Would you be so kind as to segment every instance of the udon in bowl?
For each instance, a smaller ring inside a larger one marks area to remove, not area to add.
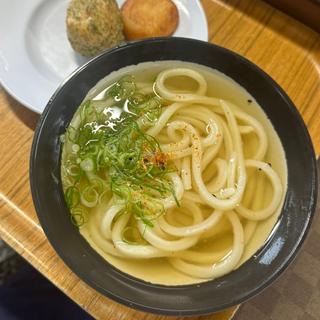
[[[235,53],[212,44],[195,40],[179,38],[158,38],[137,42],[129,43],[101,54],[77,70],[63,82],[48,103],[39,121],[34,137],[31,154],[30,169],[30,177],[33,200],[41,224],[50,242],[60,257],[81,279],[101,293],[114,300],[130,307],[149,312],[168,315],[196,315],[212,313],[243,302],[257,294],[276,279],[285,269],[296,255],[308,232],[315,209],[317,189],[316,163],[311,139],[299,113],[284,91],[265,73],[254,64]],[[132,277],[116,269],[94,251],[71,222],[63,193],[60,173],[61,147],[59,137],[64,132],[76,110],[90,89],[101,79],[112,72],[123,67],[144,62],[161,60],[179,60],[197,63],[219,70],[234,80],[249,92],[261,106],[273,125],[285,150],[288,170],[288,187],[282,211],[276,226],[268,240],[258,252],[240,267],[226,276],[210,281],[198,284],[173,287],[152,284]]]

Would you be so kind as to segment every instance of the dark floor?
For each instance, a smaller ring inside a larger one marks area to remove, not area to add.
[[[0,240],[0,320],[90,320],[94,319],[85,312],[25,261]]]

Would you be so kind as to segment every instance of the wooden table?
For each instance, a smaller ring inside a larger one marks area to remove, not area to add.
[[[258,65],[273,77],[286,91],[299,109],[307,125],[315,146],[316,154],[320,153],[320,35],[265,3],[258,0],[202,0],[208,19],[210,41],[240,53]],[[0,89],[0,237],[4,240],[66,294],[88,312],[96,318],[115,320],[128,319],[163,320],[167,317],[155,316],[132,310],[111,301],[89,287],[68,269],[49,244],[40,226],[34,210],[30,192],[28,172],[31,141],[38,116],[22,106]],[[209,316],[193,318],[206,320],[230,319],[237,308],[233,308],[222,313]]]

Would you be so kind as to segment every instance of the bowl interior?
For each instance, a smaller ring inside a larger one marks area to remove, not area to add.
[[[235,53],[217,46],[195,40],[179,38],[158,38],[129,44],[116,48],[97,57],[76,71],[63,83],[50,100],[40,119],[34,138],[31,156],[30,176],[33,199],[40,222],[49,240],[57,252],[69,267],[83,280],[103,294],[126,305],[150,312],[171,315],[185,315],[204,314],[221,310],[232,305],[240,303],[258,293],[280,274],[294,257],[304,238],[310,225],[316,202],[316,166],[314,153],[311,141],[301,117],[288,97],[275,82],[255,65]],[[148,61],[179,60],[193,62],[215,68],[235,80],[253,96],[261,106],[271,121],[281,140],[286,154],[288,170],[288,188],[282,212],[276,229],[262,249],[239,268],[233,272],[221,278],[201,284],[175,287],[168,287],[150,284],[131,277],[115,269],[94,251],[71,223],[63,195],[60,176],[60,148],[59,137],[68,125],[74,113],[89,90],[102,78],[111,72],[126,66]]]

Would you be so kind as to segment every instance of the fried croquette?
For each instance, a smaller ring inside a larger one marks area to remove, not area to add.
[[[151,37],[168,36],[172,35],[176,29],[179,21],[179,17],[178,10],[174,3],[170,0],[127,0],[122,7],[121,10],[124,27],[124,31],[125,35],[128,40],[133,40],[147,38]]]
[[[71,0],[67,10],[67,16],[66,20],[67,28],[67,36],[74,50],[84,56],[93,56],[108,48],[115,46],[124,40],[123,25],[119,8],[115,0]]]

